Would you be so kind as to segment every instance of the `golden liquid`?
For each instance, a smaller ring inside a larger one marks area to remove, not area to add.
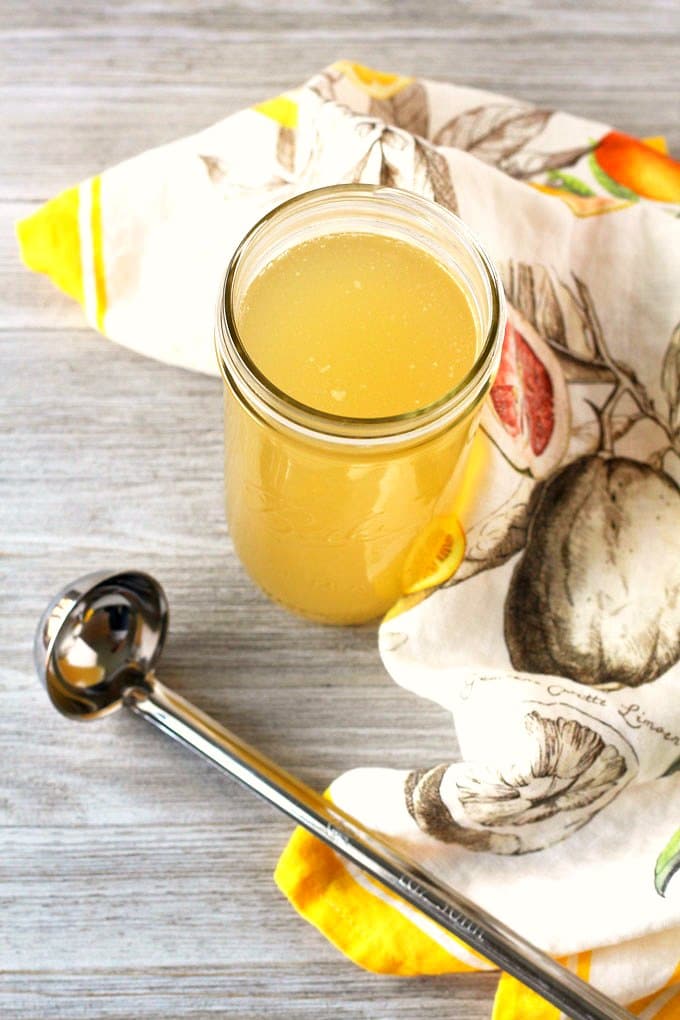
[[[456,492],[458,466],[475,429],[478,407],[445,430],[405,447],[398,439],[376,450],[310,439],[256,417],[227,387],[225,391],[227,515],[234,546],[251,576],[271,597],[307,616],[333,623],[357,623],[380,616],[401,594],[404,561],[410,549],[433,518],[450,513]],[[347,233],[325,236],[293,247],[265,267],[248,288],[236,318],[241,340],[252,361],[273,385],[298,401],[319,410],[350,417],[379,417],[410,412],[446,395],[472,368],[479,342],[476,320],[462,285],[426,251],[381,235]]]
[[[316,238],[293,247],[267,265],[249,287],[238,315],[238,328],[245,349],[265,377],[286,394],[316,410],[349,417],[371,418],[401,414],[421,408],[448,393],[467,373],[475,360],[476,342],[475,322],[467,296],[456,279],[427,252],[397,239],[371,234],[342,233]]]

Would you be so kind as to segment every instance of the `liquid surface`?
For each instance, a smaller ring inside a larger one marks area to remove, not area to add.
[[[318,410],[347,417],[372,418],[406,413],[425,406],[448,393],[471,369],[476,355],[476,325],[470,302],[457,280],[431,255],[403,241],[377,234],[339,233],[312,239],[293,247],[267,265],[251,283],[237,312],[237,325],[244,347],[255,364],[271,383],[296,400]]]

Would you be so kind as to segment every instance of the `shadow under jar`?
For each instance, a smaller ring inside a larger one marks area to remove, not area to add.
[[[365,185],[342,185],[305,193],[272,210],[246,235],[229,264],[218,308],[216,350],[225,385],[225,464],[227,521],[237,554],[254,581],[274,600],[307,617],[332,624],[356,624],[379,617],[402,595],[404,566],[413,548],[435,519],[451,513],[465,459],[498,364],[505,323],[504,300],[497,270],[463,223],[446,209],[408,192]],[[469,334],[469,365],[458,372],[431,344],[431,323],[450,321],[443,334],[455,351],[464,326]],[[343,346],[343,330],[353,310],[356,327]],[[318,397],[309,403],[309,379],[317,386]],[[276,295],[267,295],[268,278]]]

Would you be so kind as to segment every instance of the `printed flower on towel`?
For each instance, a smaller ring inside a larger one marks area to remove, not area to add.
[[[473,763],[441,764],[432,769],[414,771],[407,777],[405,788],[407,807],[420,829],[442,842],[457,843],[476,850],[488,850],[498,853],[523,853],[541,848],[558,841],[584,824],[620,791],[635,772],[635,759],[627,742],[614,729],[604,735],[584,723],[559,715],[555,717],[533,710],[524,718],[525,738],[512,764],[498,769]]]

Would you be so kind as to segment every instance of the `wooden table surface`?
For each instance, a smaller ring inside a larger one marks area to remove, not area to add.
[[[0,169],[0,368],[2,592],[0,641],[0,1016],[13,1020],[161,1018],[395,1018],[419,1015],[466,1020],[489,1017],[495,975],[408,980],[374,976],[355,969],[294,914],[272,884],[271,874],[290,827],[279,815],[122,712],[93,727],[65,721],[52,710],[34,675],[31,648],[36,621],[48,598],[64,583],[93,568],[132,565],[154,572],[166,587],[172,608],[171,632],[161,670],[166,681],[320,789],[343,770],[358,764],[403,767],[438,758],[453,738],[447,714],[395,687],[380,665],[374,628],[330,629],[306,624],[273,607],[247,582],[231,549],[222,513],[220,383],[142,359],[101,339],[88,328],[78,307],[19,265],[11,223],[62,188],[142,149],[184,135],[294,84],[341,55],[385,69],[441,77],[590,115],[638,135],[664,133],[679,152],[680,10],[672,1],[569,3],[346,0],[341,4],[284,0],[230,2],[1,0],[0,5],[1,150]]]

